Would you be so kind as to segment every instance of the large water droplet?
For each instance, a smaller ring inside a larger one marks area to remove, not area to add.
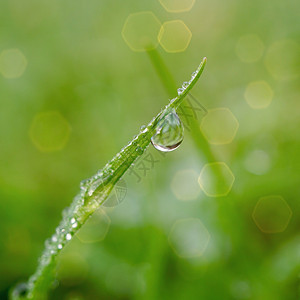
[[[153,146],[157,149],[164,152],[168,152],[177,149],[183,140],[183,134],[184,130],[183,125],[180,119],[174,110],[168,114],[161,120],[159,122],[157,126],[156,132],[151,139]]]

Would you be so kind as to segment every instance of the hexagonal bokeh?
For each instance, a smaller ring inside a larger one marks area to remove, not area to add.
[[[174,20],[172,21],[164,22],[162,26],[161,27],[159,34],[159,42],[165,51],[171,53],[182,52],[186,50],[189,44],[192,37],[192,33],[191,32],[184,22],[180,20]]]
[[[244,94],[245,99],[249,106],[254,109],[262,109],[266,108],[271,104],[273,97],[273,91],[272,89],[266,81],[256,81],[248,84]]]
[[[31,139],[33,143],[40,151],[45,152],[57,151],[63,149],[68,141],[71,129],[70,125],[64,117],[57,111],[48,111],[37,114],[32,121],[29,133]]]
[[[252,34],[241,36],[236,45],[236,53],[239,58],[242,62],[248,63],[252,63],[255,62],[261,58],[264,50],[264,45],[262,41],[257,35],[253,34]]]
[[[210,197],[219,197],[228,195],[233,185],[235,178],[232,172],[225,162],[215,162],[213,163],[209,163],[204,166],[201,171],[198,180],[199,185],[205,194]]]
[[[110,219],[103,209],[98,209],[85,223],[76,234],[77,237],[81,242],[86,243],[91,243],[101,241],[103,240],[108,232],[110,225],[111,221]]]
[[[131,50],[139,52],[149,50],[156,48],[159,42],[158,39],[159,31],[160,33],[161,24],[157,17],[153,13],[149,11],[144,11],[138,13],[130,14],[126,20],[122,30],[122,36],[124,40],[130,48]]]
[[[177,13],[189,11],[193,6],[195,2],[195,0],[159,0],[159,1],[166,11],[173,13]]]
[[[204,253],[209,242],[210,238],[210,234],[206,228],[199,219],[193,218],[189,218],[187,219],[183,219],[176,221],[171,230],[169,237],[169,243],[174,251],[179,257],[188,258],[200,256]]]
[[[299,60],[300,44],[293,40],[281,40],[277,41],[270,46],[266,54],[265,59],[265,65],[268,71],[275,79],[283,81],[286,80],[291,80],[299,77]]]
[[[27,66],[27,61],[23,53],[18,49],[6,49],[8,50],[3,50],[0,54],[0,72],[4,77],[9,79],[18,78],[22,76]]]
[[[288,225],[292,215],[292,211],[287,203],[284,198],[278,195],[273,195],[260,198],[255,206],[252,217],[255,223],[260,230],[265,233],[277,233],[282,232],[286,229]]]
[[[188,169],[190,170],[184,170],[176,172],[172,180],[171,185],[171,189],[176,198],[183,201],[194,200],[198,196],[200,192],[200,188],[197,181],[198,177],[198,176],[197,172],[192,169]]]
[[[228,108],[214,108],[216,109],[209,110],[207,114],[203,118],[201,122],[200,128],[204,136],[210,144],[217,145],[227,144],[231,142],[234,138],[237,132],[239,125],[238,121],[233,114]]]

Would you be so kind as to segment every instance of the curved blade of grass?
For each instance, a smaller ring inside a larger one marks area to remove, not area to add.
[[[44,299],[46,294],[50,287],[55,275],[56,258],[60,252],[93,212],[107,199],[114,186],[126,171],[134,162],[140,156],[141,156],[150,143],[152,137],[155,132],[158,122],[173,109],[177,109],[186,96],[196,83],[203,71],[206,63],[206,58],[204,58],[194,73],[188,85],[182,93],[170,101],[169,103],[137,136],[105,165],[103,169],[99,170],[95,175],[81,183],[81,191],[74,199],[70,207],[63,211],[63,217],[53,236],[45,242],[45,249],[39,260],[39,264],[36,271],[29,279],[27,286],[27,291],[21,295],[19,289],[15,288],[11,295],[11,299]]]

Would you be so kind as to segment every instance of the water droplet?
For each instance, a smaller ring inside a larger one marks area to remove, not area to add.
[[[72,224],[72,228],[76,228],[78,225],[78,223],[76,222]]]
[[[71,240],[72,239],[72,235],[69,233],[67,233],[66,236],[66,240]]]
[[[14,298],[18,299],[23,297],[27,295],[26,294],[28,289],[28,287],[26,283],[21,283],[17,285],[14,289],[13,294],[13,298]]]
[[[183,82],[182,87],[182,88],[186,89],[188,87],[189,83],[190,82]]]
[[[76,221],[76,219],[74,218],[71,219],[71,224],[74,224]]]
[[[197,74],[196,70],[195,72],[192,73],[192,79],[194,79]]]
[[[57,237],[58,236],[54,235],[52,237],[52,242],[57,242]]]
[[[184,130],[183,125],[180,119],[176,113],[174,109],[172,111],[159,121],[157,127],[155,135],[151,139],[153,146],[157,149],[164,152],[168,152],[177,149],[183,140],[183,132]]]
[[[82,190],[86,190],[88,183],[89,185],[90,179],[84,179],[86,180],[82,180],[80,183],[80,187]]]
[[[59,244],[57,247],[58,249],[62,249],[62,244]]]
[[[184,92],[184,88],[178,88],[177,91],[178,95],[180,95]]]
[[[147,127],[144,125],[142,125],[140,128],[141,132],[142,131]]]
[[[138,147],[137,146],[136,151],[138,154],[142,155],[144,151],[141,147]]]

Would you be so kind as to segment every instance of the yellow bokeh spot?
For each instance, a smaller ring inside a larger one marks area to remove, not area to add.
[[[213,163],[209,163],[204,166],[199,175],[198,182],[201,188],[206,195],[210,197],[219,197],[226,196],[230,192],[234,182],[235,178],[232,172],[225,162],[215,162]]]
[[[206,249],[210,239],[210,234],[206,228],[199,219],[195,218],[189,218],[176,221],[171,230],[169,237],[169,243],[172,248],[176,254],[180,257],[186,258],[197,257],[202,255]]]
[[[104,239],[108,232],[110,225],[111,221],[110,219],[103,209],[98,209],[86,222],[82,227],[77,233],[76,235],[79,240],[84,243],[92,243],[104,240]]]
[[[300,63],[299,59],[300,47],[298,43],[292,40],[282,40],[276,42],[270,46],[266,54],[265,59],[265,65],[270,74],[277,80],[291,80],[297,78],[299,75],[299,71]]]
[[[197,172],[191,169],[189,170],[184,170],[176,172],[171,183],[171,189],[173,193],[176,197],[177,199],[186,201],[190,200],[194,200],[198,196],[200,192],[200,188],[197,181],[198,177],[198,176]]]
[[[57,111],[48,111],[37,114],[34,118],[31,125],[29,133],[31,139],[33,143],[40,151],[45,152],[49,152],[56,151],[60,150],[64,148],[69,138],[70,134],[71,128],[69,124],[63,116]]]
[[[252,34],[241,36],[236,45],[236,53],[239,58],[242,62],[248,63],[252,63],[258,61],[262,56],[264,49],[264,45],[262,41],[258,36],[253,34]]]
[[[244,94],[245,99],[249,106],[254,109],[262,109],[266,108],[271,104],[273,97],[273,91],[272,89],[267,82],[263,81],[256,81],[248,84]]]
[[[204,136],[210,144],[217,145],[221,145],[230,143],[234,138],[238,130],[239,124],[237,120],[231,111],[227,108],[214,108],[216,109],[209,110],[201,122],[200,128]]]
[[[166,11],[173,13],[177,13],[189,11],[193,6],[195,2],[195,0],[159,0],[159,1]]]
[[[182,20],[173,20],[173,21],[169,21],[164,23],[161,27],[159,34],[159,42],[165,51],[171,53],[182,52],[186,50],[190,42],[192,35],[191,31],[189,29]]]
[[[131,50],[140,52],[153,49],[157,47],[158,43],[158,35],[160,31],[161,24],[157,17],[153,13],[149,11],[144,11],[142,12],[136,13],[129,15],[125,22],[122,31],[122,36],[124,40],[130,48]]]
[[[252,216],[255,223],[260,230],[265,233],[276,233],[283,232],[287,227],[292,215],[292,212],[289,206],[283,197],[277,195],[273,196],[268,196],[260,198],[257,203],[254,209]]]
[[[0,72],[4,77],[9,79],[18,78],[22,76],[27,66],[27,61],[23,53],[18,49],[6,49],[8,50],[3,50],[0,54]]]

